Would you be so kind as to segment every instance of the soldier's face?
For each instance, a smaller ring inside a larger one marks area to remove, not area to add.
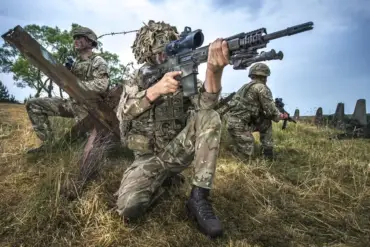
[[[157,64],[161,64],[165,62],[167,59],[167,57],[164,52],[159,52],[161,53],[156,54],[155,59]]]
[[[80,51],[92,48],[91,42],[85,37],[83,36],[75,36],[74,41],[74,48],[78,51]]]

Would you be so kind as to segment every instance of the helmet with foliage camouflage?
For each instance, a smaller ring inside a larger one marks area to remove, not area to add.
[[[251,77],[253,75],[266,76],[266,77],[270,76],[271,73],[269,68],[266,64],[262,63],[255,63],[255,64],[251,66],[249,70],[249,75],[247,76]]]
[[[79,26],[72,30],[72,35],[74,39],[78,35],[86,37],[92,41],[93,41],[93,46],[96,47],[97,45],[97,35],[90,29],[86,27]]]
[[[131,47],[135,57],[139,64],[146,62],[151,62],[150,59],[154,54],[159,53],[164,46],[170,41],[178,39],[178,33],[176,27],[175,27],[163,22],[155,22],[151,20],[137,32],[135,41]]]

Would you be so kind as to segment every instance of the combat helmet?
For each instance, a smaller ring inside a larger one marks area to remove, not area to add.
[[[151,57],[157,53],[161,51],[166,44],[171,41],[178,39],[178,31],[175,27],[163,22],[156,22],[151,20],[141,28],[137,32],[135,41],[131,47],[134,55],[139,64],[146,62],[151,64]]]
[[[86,37],[93,42],[93,46],[96,47],[97,45],[97,35],[90,29],[86,27],[79,26],[72,30],[72,37],[74,38],[79,35],[82,36]]]
[[[266,64],[262,63],[256,63],[252,65],[249,70],[249,75],[247,76],[251,77],[253,75],[266,76],[266,77],[270,76],[271,73],[269,68]]]

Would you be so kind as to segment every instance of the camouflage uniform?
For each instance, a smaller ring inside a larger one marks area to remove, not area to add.
[[[117,210],[121,216],[130,219],[134,219],[143,214],[164,191],[163,182],[172,175],[180,173],[194,162],[195,174],[192,182],[194,186],[192,193],[192,198],[197,198],[187,204],[189,210],[204,204],[203,215],[208,212],[208,216],[202,216],[207,222],[198,222],[205,233],[212,236],[220,234],[219,220],[214,216],[210,204],[205,200],[213,183],[220,141],[221,127],[221,121],[217,112],[212,109],[217,102],[220,93],[207,93],[202,85],[198,85],[199,93],[191,97],[184,97],[182,89],[171,95],[164,96],[157,102],[151,103],[146,96],[146,82],[143,78],[146,68],[151,65],[146,64],[138,72],[135,79],[126,84],[117,109],[117,116],[121,124],[122,141],[135,153],[135,161],[124,173],[119,190],[117,192]],[[136,41],[139,45],[134,47],[134,53],[139,50],[138,46],[143,46],[143,39],[147,37],[144,33],[150,28],[156,34],[163,34],[167,27],[164,23],[149,22],[149,25],[141,29]],[[172,35],[171,28],[168,26],[166,37]],[[214,229],[210,229],[212,223],[215,225]],[[134,54],[139,58],[143,55]],[[145,48],[139,51],[145,53]]]
[[[72,99],[63,99],[56,97],[52,98],[33,98],[27,101],[26,105],[26,109],[34,129],[38,137],[43,141],[50,141],[53,139],[53,135],[48,117],[51,116],[58,116],[68,118],[75,118],[76,121],[79,121],[87,115],[87,111],[83,107],[79,105]],[[108,87],[108,66],[106,61],[102,57],[95,55],[86,60],[82,60],[78,58],[71,68],[71,72],[80,79],[80,86],[86,89],[99,93],[105,92]],[[97,37],[89,28],[80,28],[75,30],[73,36],[80,35],[86,36],[91,40],[93,40],[93,45],[97,45],[96,41]]]
[[[227,125],[227,129],[234,142],[233,148],[236,153],[244,155],[248,157],[252,156],[254,152],[254,138],[251,132],[259,131],[260,133],[262,147],[265,155],[271,155],[273,147],[272,130],[272,120],[276,122],[280,121],[280,112],[276,107],[270,90],[264,81],[257,77],[249,83],[240,88],[232,100],[230,104],[232,107],[226,117]],[[266,77],[270,75],[270,70],[265,64],[257,63],[250,68],[249,77],[253,75],[262,76]]]

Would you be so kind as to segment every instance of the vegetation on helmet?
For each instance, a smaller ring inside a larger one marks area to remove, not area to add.
[[[96,47],[98,43],[97,42],[97,35],[90,29],[86,27],[79,26],[72,30],[72,35],[74,39],[77,36],[83,36],[87,38],[93,42],[92,44],[94,48],[95,47]]]
[[[266,77],[270,76],[271,73],[269,68],[266,64],[262,63],[256,63],[250,67],[249,72],[249,77],[252,77],[252,75],[264,76]]]
[[[156,54],[162,51],[165,45],[171,41],[178,39],[178,31],[175,27],[163,22],[156,22],[151,20],[137,32],[135,41],[131,47],[135,57],[139,64],[146,63],[144,62],[151,63],[151,58]]]

